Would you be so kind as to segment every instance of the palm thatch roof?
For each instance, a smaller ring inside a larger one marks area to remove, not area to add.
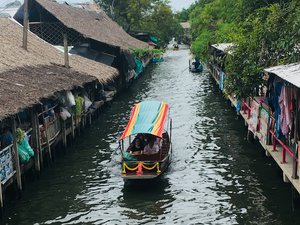
[[[62,23],[67,27],[72,29],[80,33],[84,36],[95,40],[104,43],[124,49],[135,48],[147,48],[150,46],[148,44],[137,39],[131,36],[127,33],[115,22],[111,19],[100,9],[96,10],[87,10],[68,5],[69,4],[60,4],[55,1],[51,0],[32,0],[33,4],[35,2],[55,17]]]
[[[0,101],[0,119],[12,115],[25,108],[37,103],[43,98],[50,97],[56,92],[64,90],[70,90],[77,86],[81,86],[86,83],[98,80],[103,83],[111,80],[118,75],[118,71],[113,68],[97,62],[75,55],[70,56],[70,69],[64,67],[64,54],[39,38],[33,34],[29,32],[28,37],[28,52],[22,48],[22,27],[12,20],[5,18],[0,18]]]

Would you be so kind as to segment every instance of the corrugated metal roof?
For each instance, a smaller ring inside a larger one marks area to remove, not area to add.
[[[276,75],[284,80],[289,82],[294,85],[300,88],[300,62],[296,63],[286,65],[282,65],[268,68],[264,69],[265,72],[272,73]]]
[[[232,54],[232,49],[234,46],[234,44],[232,43],[220,43],[211,45],[213,47],[223,52],[230,54]]]

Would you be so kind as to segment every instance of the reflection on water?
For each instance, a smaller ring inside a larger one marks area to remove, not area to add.
[[[130,219],[146,223],[152,221],[158,221],[160,217],[165,215],[167,209],[171,206],[174,199],[171,193],[170,186],[168,179],[162,177],[154,181],[149,181],[136,183],[126,183],[123,188],[123,195],[120,201],[120,206],[128,210],[124,210],[123,215]]]
[[[246,133],[242,120],[237,120],[232,108],[224,99],[207,72],[200,74],[192,74],[188,72],[188,49],[177,51],[168,51],[164,62],[150,67],[147,71],[126,93],[122,93],[111,106],[104,111],[100,119],[79,138],[71,148],[67,157],[58,159],[53,167],[44,171],[40,180],[30,184],[25,189],[22,199],[9,205],[3,223],[23,225],[34,224],[290,224],[299,222],[299,215],[292,213],[290,185],[282,182],[281,174],[275,164],[264,156],[259,144],[249,144],[245,141]],[[120,176],[120,158],[117,141],[125,126],[134,103],[150,99],[163,100],[169,103],[173,122],[173,159],[168,171],[158,181],[139,184],[125,184]]]

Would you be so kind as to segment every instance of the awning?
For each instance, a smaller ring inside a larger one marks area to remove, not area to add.
[[[162,134],[169,107],[165,102],[155,101],[145,101],[137,104],[133,107],[129,121],[121,137],[121,140],[131,135],[142,133],[146,133],[154,135],[162,138]]]
[[[219,44],[214,44],[210,46],[220,51],[225,53],[232,54],[233,52],[234,44],[232,43],[217,43]]]
[[[292,63],[294,64],[282,65],[273,67],[265,69],[264,70],[265,72],[272,73],[276,75],[286,81],[287,81],[292,84],[299,88],[300,88],[300,63]]]

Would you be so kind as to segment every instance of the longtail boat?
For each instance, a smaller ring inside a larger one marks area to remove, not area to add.
[[[143,102],[136,104],[133,108],[127,125],[120,139],[122,156],[122,178],[125,180],[130,180],[153,179],[158,177],[165,172],[171,161],[172,151],[171,133],[172,127],[172,121],[169,117],[169,106],[165,102],[157,101],[143,101]],[[128,138],[128,142],[124,140]]]

